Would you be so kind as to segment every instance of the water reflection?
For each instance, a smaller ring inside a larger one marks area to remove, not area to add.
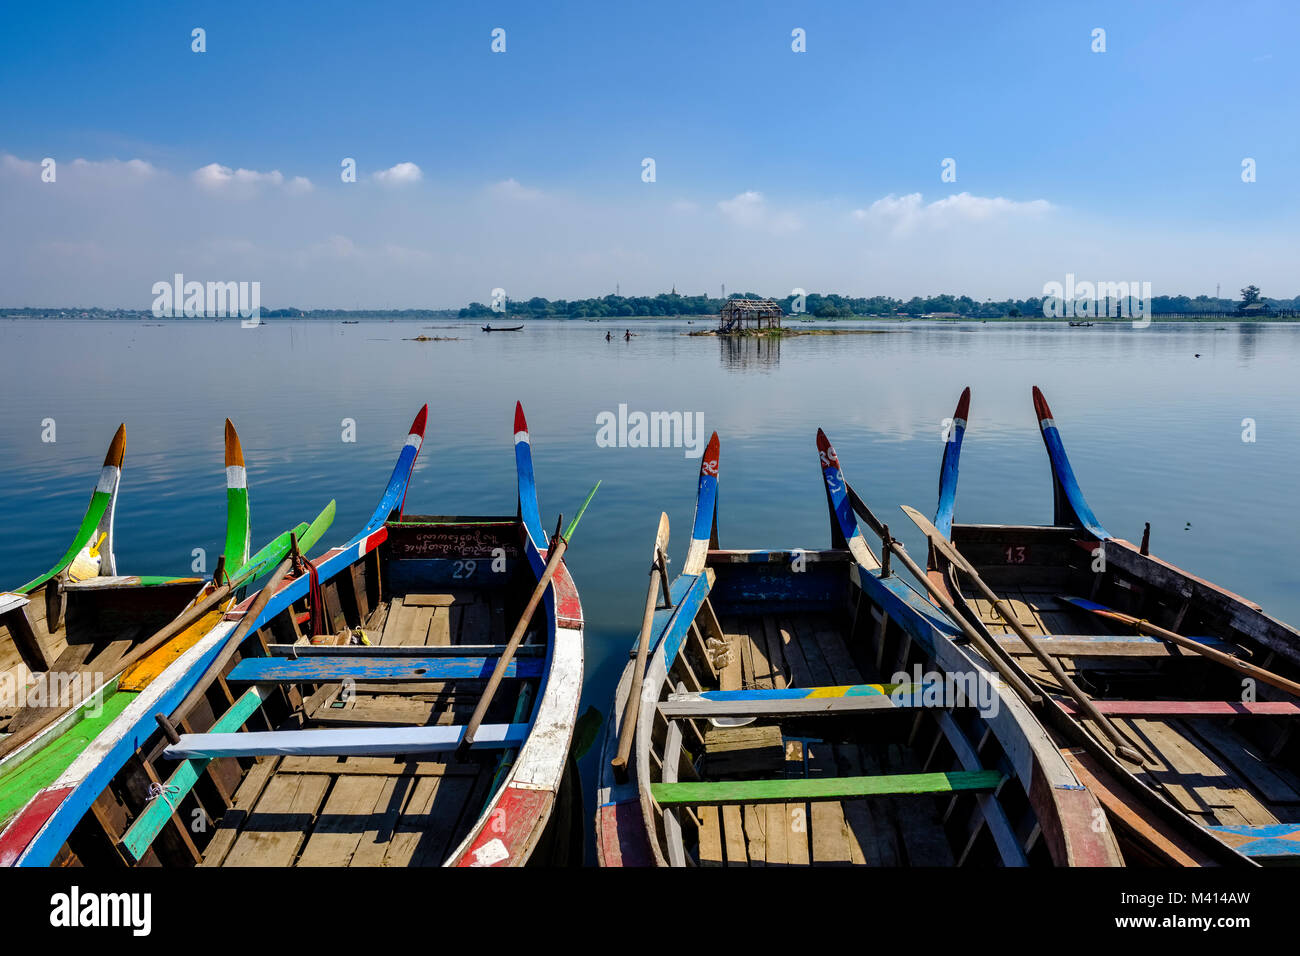
[[[721,365],[726,369],[733,371],[771,371],[780,363],[781,337],[724,335],[719,335],[718,339]]]

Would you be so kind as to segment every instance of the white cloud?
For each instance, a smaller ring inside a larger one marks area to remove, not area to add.
[[[297,176],[287,180],[278,169],[264,172],[242,168],[234,169],[214,162],[195,170],[191,178],[201,188],[214,192],[245,196],[251,195],[262,187],[283,188],[290,193],[299,195],[312,190],[312,183],[306,177]]]
[[[541,191],[524,186],[512,177],[503,181],[495,183],[488,187],[489,193],[495,197],[514,200],[534,200],[539,198],[543,195]]]
[[[400,162],[387,169],[376,172],[372,175],[373,179],[383,185],[390,186],[400,186],[419,182],[423,177],[422,171],[418,165],[412,162]]]
[[[925,204],[921,193],[912,193],[900,196],[892,194],[875,201],[867,208],[853,210],[853,219],[868,223],[883,224],[899,232],[909,232],[919,227],[927,226],[942,228],[962,223],[977,223],[1019,217],[1040,217],[1054,208],[1047,200],[1018,201],[1000,197],[982,197],[963,192]]]
[[[78,172],[94,174],[118,174],[140,178],[151,177],[158,173],[157,168],[147,161],[138,158],[125,161],[114,159],[102,161],[92,161],[81,158],[72,160],[71,166]]]
[[[159,170],[147,161],[137,158],[124,161],[116,159],[100,160],[88,160],[84,158],[75,158],[66,162],[60,162],[56,156],[55,175],[61,178],[70,171],[77,179],[92,179],[102,182],[129,182],[150,178],[158,174]],[[42,170],[41,162],[25,160],[7,153],[0,155],[0,172],[39,178]]]
[[[765,205],[765,200],[761,193],[750,190],[736,196],[731,199],[718,202],[717,207],[727,218],[741,225],[755,225],[762,218]]]

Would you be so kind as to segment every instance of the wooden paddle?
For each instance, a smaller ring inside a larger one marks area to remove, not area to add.
[[[922,584],[951,620],[997,671],[1002,678],[1028,703],[1036,705],[1042,703],[1042,697],[1029,687],[1013,665],[996,645],[990,645],[979,632],[971,626],[955,607],[947,594],[930,580],[923,570],[919,568],[902,545],[887,533],[887,529],[871,511],[853,489],[846,484],[846,488],[852,508],[885,543],[886,549],[898,557],[913,576]]]
[[[218,607],[260,570],[260,565],[250,568],[238,577],[214,588],[209,594],[192,604],[176,618],[153,635],[142,642],[114,664],[112,670],[106,677],[106,682],[116,678]],[[0,758],[7,756],[34,738],[77,706],[73,704],[55,709],[5,739],[0,745]],[[214,582],[221,576],[214,573]]]
[[[1142,633],[1162,639],[1220,663],[1232,669],[1294,695],[1300,696],[1300,684],[1277,674],[1174,632],[1155,625],[1144,619],[1108,608],[1090,600],[1062,596],[1061,600],[1105,617],[1135,626]]]
[[[478,702],[456,751],[457,759],[463,760],[472,746],[474,739],[517,648],[521,642],[525,632],[555,573],[560,565],[570,539],[585,511],[600,485],[598,480],[576,516],[563,534],[557,532],[550,543],[546,565],[496,665]]]
[[[237,626],[226,639],[215,658],[189,693],[172,712],[180,721],[206,692],[210,684],[221,672],[240,645],[253,624],[260,615],[293,565],[299,550],[295,536],[292,554],[276,567]],[[165,715],[155,714],[165,726]]]
[[[927,537],[933,547],[974,583],[979,591],[991,602],[1005,621],[1030,650],[1044,665],[1061,686],[1074,698],[1085,715],[1099,726],[1115,747],[1117,754],[1132,763],[1155,762],[1150,756],[1140,753],[1096,707],[1091,700],[1073,681],[1060,665],[1019,622],[1014,611],[986,584],[973,566],[960,553],[952,543],[937,530],[932,523],[916,510],[905,505],[901,508]]]
[[[669,520],[666,513],[661,513],[652,558],[649,581],[631,686],[621,726],[617,755],[610,761],[616,777],[622,783],[628,778],[627,765],[640,709],[640,699],[647,659],[654,614],[657,608],[662,577],[661,562],[669,540]]]

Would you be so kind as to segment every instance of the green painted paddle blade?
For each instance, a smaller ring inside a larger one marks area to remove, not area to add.
[[[231,581],[237,583],[262,574],[272,566],[282,561],[289,552],[292,544],[292,535],[301,535],[309,527],[304,521],[291,531],[283,532],[252,556],[246,564],[230,575]]]
[[[320,539],[333,523],[336,509],[336,501],[332,498],[327,505],[307,529],[304,533],[298,536],[299,551],[305,555]]]
[[[563,535],[566,540],[570,539],[585,511],[593,498],[601,483],[599,479],[587,497],[579,511],[570,524]]]

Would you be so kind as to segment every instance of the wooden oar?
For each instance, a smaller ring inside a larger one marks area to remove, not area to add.
[[[550,544],[546,566],[484,689],[456,751],[457,759],[463,760],[470,750],[476,734],[515,653],[533,616],[562,560],[570,539],[586,509],[601,484],[597,481],[578,513],[564,533],[560,534],[558,529]]]
[[[254,575],[258,568],[251,568],[246,573],[217,587],[209,594],[190,606],[177,617],[153,635],[142,642],[114,664],[111,672],[106,675],[106,682],[116,678],[218,607]],[[37,736],[52,724],[66,715],[78,705],[72,704],[54,710],[5,739],[0,745],[0,759],[18,749]]]
[[[238,648],[245,636],[264,609],[293,565],[298,551],[296,537],[293,544],[293,553],[276,567],[237,626],[226,639],[216,657],[190,692],[171,713],[181,720],[206,692],[209,685],[215,679]],[[166,718],[162,713],[155,715],[166,729]]]
[[[634,737],[636,725],[640,709],[640,699],[647,659],[654,614],[657,608],[662,577],[661,560],[669,539],[669,520],[666,513],[661,513],[652,559],[649,581],[631,686],[621,726],[617,755],[610,761],[616,777],[621,783],[627,780],[627,764]]]
[[[846,488],[852,508],[884,542],[888,553],[896,555],[913,576],[920,582],[963,634],[983,655],[1002,677],[1026,702],[1036,705],[1042,703],[1042,697],[1028,686],[1010,661],[1001,653],[1002,649],[988,643],[981,634],[972,627],[955,607],[946,593],[932,582],[922,569],[916,564],[900,542],[888,535],[887,529],[851,487],[846,484]]]
[[[1061,600],[1105,617],[1135,626],[1142,633],[1162,639],[1220,663],[1232,669],[1294,695],[1300,696],[1300,684],[1277,674],[1179,634],[1153,624],[1148,621],[1085,599],[1062,596]]]
[[[1072,680],[1053,655],[1047,652],[1019,622],[1014,611],[984,581],[977,571],[960,553],[952,543],[937,530],[932,523],[916,510],[905,505],[901,508],[927,537],[933,547],[974,583],[979,591],[991,602],[1005,621],[1030,650],[1044,665],[1061,686],[1074,698],[1085,715],[1099,726],[1115,747],[1117,754],[1132,763],[1155,762],[1153,758],[1139,752],[1108,718],[1101,714],[1091,700]]]

